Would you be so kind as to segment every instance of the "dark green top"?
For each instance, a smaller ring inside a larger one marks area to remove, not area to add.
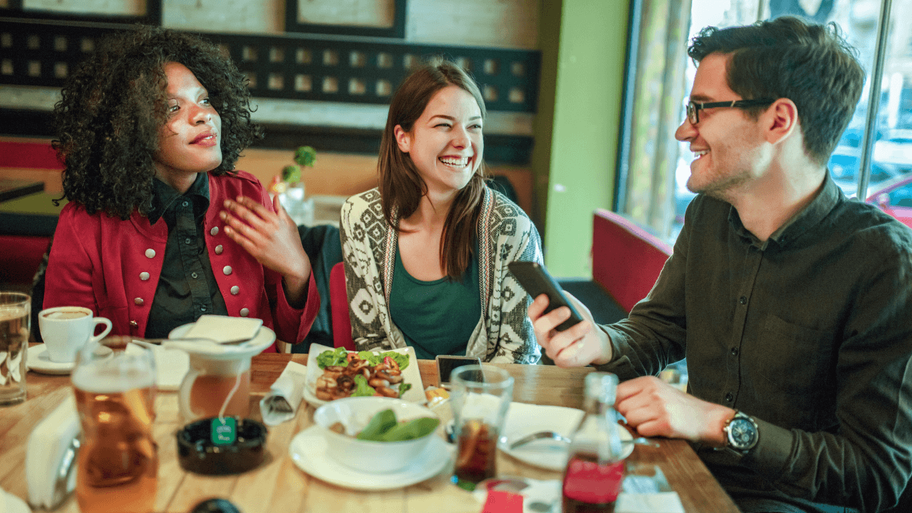
[[[845,505],[849,511],[878,511],[891,505],[912,474],[912,231],[874,206],[847,199],[828,176],[818,197],[763,243],[745,229],[736,210],[724,202],[700,195],[688,206],[684,227],[657,282],[646,301],[636,304],[627,320],[605,327],[617,352],[615,361],[602,367],[622,378],[659,373],[665,365],[687,356],[689,392],[700,399],[738,409],[753,417],[759,425],[759,444],[742,458],[701,446],[696,451],[743,511],[835,511],[825,504]]]
[[[408,345],[414,347],[418,359],[432,359],[439,355],[465,355],[468,341],[481,318],[481,302],[479,284],[476,241],[476,249],[461,280],[453,282],[446,277],[432,281],[421,281],[408,274],[402,263],[400,253],[397,248],[389,303],[392,320],[402,332]]]
[[[157,178],[153,180],[153,200],[149,218],[150,224],[165,222],[168,227],[168,237],[161,273],[149,314],[145,335],[149,338],[167,338],[171,330],[179,326],[196,321],[202,314],[227,315],[227,309],[214,276],[205,242],[203,223],[210,201],[208,173],[198,173],[197,178],[186,193],[182,195]]]

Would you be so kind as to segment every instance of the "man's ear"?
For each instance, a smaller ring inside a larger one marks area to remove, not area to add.
[[[767,118],[767,141],[774,144],[791,135],[794,130],[798,129],[799,121],[797,107],[792,100],[785,98],[780,98],[774,102],[766,112],[764,118]]]
[[[396,125],[394,128],[394,135],[398,146],[400,150],[404,153],[409,153],[410,145],[410,137],[408,133],[404,131],[400,125]]]

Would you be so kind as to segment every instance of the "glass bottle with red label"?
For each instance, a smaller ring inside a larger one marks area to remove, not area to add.
[[[586,376],[585,383],[584,417],[573,436],[569,451],[569,458],[562,485],[563,513],[613,512],[615,502],[621,489],[624,473],[624,462],[622,458],[622,444],[618,430],[617,414],[614,408],[618,378],[611,373],[591,373]]]

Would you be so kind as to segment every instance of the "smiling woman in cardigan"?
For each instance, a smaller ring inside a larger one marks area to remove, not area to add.
[[[353,336],[358,349],[387,348],[413,346],[419,359],[442,355],[474,355],[485,361],[536,363],[541,355],[524,308],[532,301],[510,274],[506,264],[515,260],[542,261],[540,238],[532,223],[519,207],[484,184],[483,129],[486,113],[483,99],[474,81],[456,64],[440,60],[418,68],[403,83],[393,97],[381,145],[379,164],[379,187],[350,198],[343,207],[341,229],[344,260]]]

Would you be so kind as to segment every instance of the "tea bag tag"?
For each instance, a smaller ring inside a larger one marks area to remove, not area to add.
[[[236,425],[236,419],[233,417],[215,417],[211,423],[211,439],[213,444],[218,445],[227,445],[232,444],[235,442],[237,434]]]

